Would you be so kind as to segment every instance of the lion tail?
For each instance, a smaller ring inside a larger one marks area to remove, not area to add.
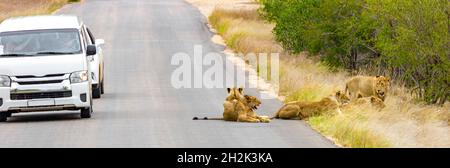
[[[194,117],[193,120],[225,120],[223,118],[217,117],[213,118],[205,117],[202,118],[198,117]]]

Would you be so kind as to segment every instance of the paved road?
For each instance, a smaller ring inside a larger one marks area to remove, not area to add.
[[[100,99],[95,100],[94,105],[95,112],[92,119],[80,119],[77,112],[63,112],[18,114],[13,116],[8,123],[0,123],[0,147],[239,147],[335,147],[332,143],[315,132],[302,121],[284,121],[276,120],[268,124],[257,124],[216,121],[192,121],[192,116],[221,116],[222,103],[226,94],[225,89],[174,89],[170,82],[171,73],[178,67],[170,65],[172,55],[178,52],[185,52],[192,56],[194,45],[201,44],[204,52],[220,52],[224,48],[210,42],[211,34],[205,24],[205,19],[196,8],[181,0],[86,0],[82,3],[64,7],[58,14],[75,14],[81,17],[98,38],[103,38],[107,42],[104,48],[106,62],[106,94]],[[282,104],[276,100],[265,100],[257,113],[271,115]],[[248,89],[247,94],[259,95],[255,89]]]

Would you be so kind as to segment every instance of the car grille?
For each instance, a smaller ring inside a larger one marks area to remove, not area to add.
[[[37,78],[37,76],[29,75],[26,75],[22,76],[17,76],[15,77],[19,79],[28,78]],[[64,74],[48,74],[50,75],[41,76],[41,78],[44,77],[58,77],[66,75]]]
[[[33,93],[19,93],[11,94],[10,96],[11,100],[21,100],[38,99],[53,98],[57,98],[72,97],[72,92],[70,91],[63,91],[59,92],[51,92]]]
[[[18,84],[23,85],[32,85],[47,84],[60,83],[64,81],[62,80],[50,80],[48,81],[31,81],[21,82],[17,82]]]

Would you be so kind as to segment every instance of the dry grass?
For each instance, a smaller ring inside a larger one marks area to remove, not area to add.
[[[258,14],[253,10],[225,10],[217,9],[212,12],[209,18],[209,20],[214,27],[217,31],[226,41],[227,46],[234,49],[237,52],[245,54],[250,53],[279,53],[283,50],[281,47],[272,41],[273,37],[271,30],[273,29],[273,25],[267,24],[261,24]]]
[[[80,0],[0,0],[0,21],[1,21],[10,17],[21,16],[35,15],[44,14],[48,14],[58,9],[64,5],[70,2],[77,2]]]
[[[318,116],[309,119],[308,123],[323,134],[332,138],[338,143],[347,147],[450,147],[450,106],[448,102],[442,107],[423,104],[414,100],[404,87],[393,86],[385,102],[387,107],[380,111],[374,109],[369,105],[365,104],[343,108],[344,114],[339,116]],[[280,95],[285,97],[285,102],[297,100],[308,101],[318,100],[338,90],[343,90],[345,81],[349,76],[344,72],[331,72],[327,67],[316,61],[306,53],[292,55],[285,52],[274,39],[272,32],[273,25],[262,20],[254,9],[226,9],[216,8],[211,14],[209,18],[210,23],[225,40],[226,44],[238,53],[280,53],[281,58],[280,65]]]
[[[259,8],[259,3],[255,0],[185,0],[192,4],[196,6],[197,6],[201,13],[205,16],[210,16],[216,7],[216,6],[220,6],[221,9],[255,9]]]

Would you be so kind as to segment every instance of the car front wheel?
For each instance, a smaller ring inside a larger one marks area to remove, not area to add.
[[[90,107],[91,108],[86,108],[81,110],[81,118],[91,118],[92,112],[92,108]]]
[[[92,90],[92,94],[93,98],[97,98],[95,99],[100,98],[101,98],[101,94],[102,86],[103,85],[99,84],[98,87]]]
[[[92,98],[90,102],[91,102],[91,103],[90,107],[82,109],[81,110],[81,118],[91,118],[93,111]]]
[[[0,112],[0,122],[6,122],[8,117],[12,116],[11,115],[11,113],[7,112]]]

